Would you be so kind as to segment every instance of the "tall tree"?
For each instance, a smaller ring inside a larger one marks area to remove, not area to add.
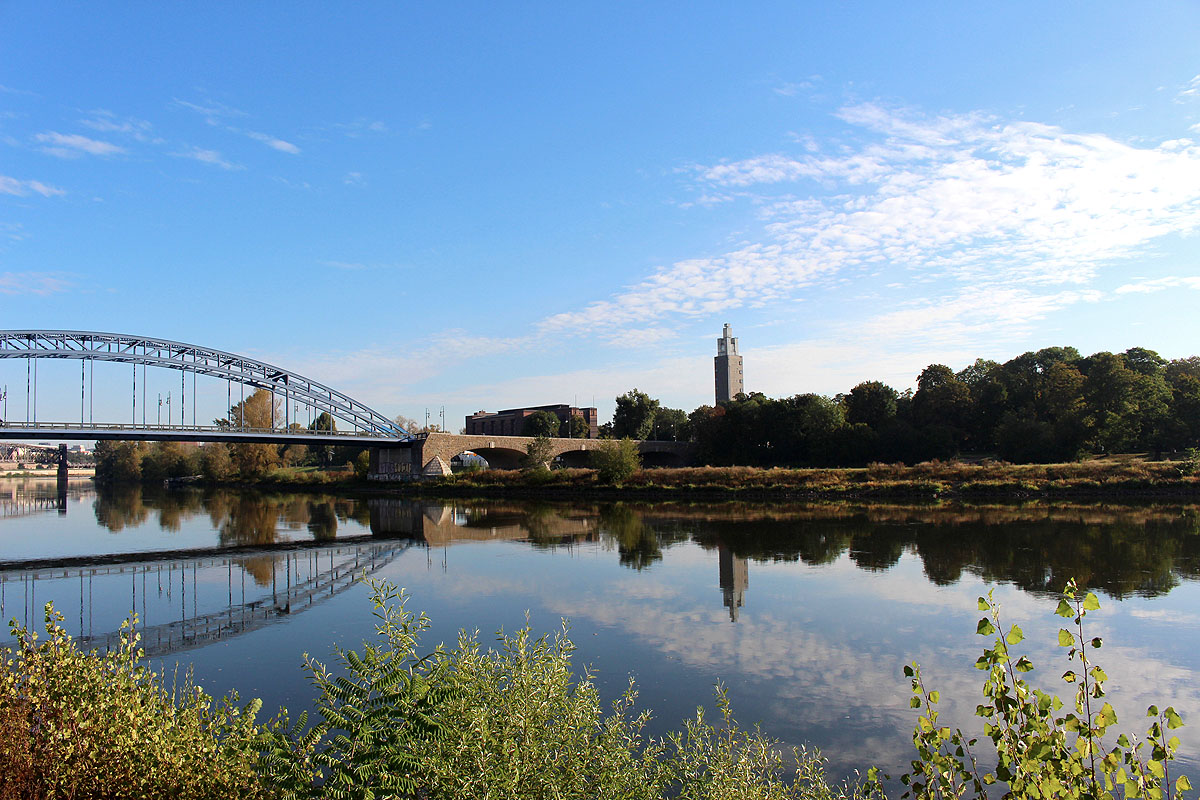
[[[557,436],[561,425],[559,418],[554,414],[548,411],[536,411],[529,415],[523,420],[522,431],[522,436],[541,437],[549,438]]]
[[[616,409],[613,421],[613,437],[618,438],[629,438],[639,440],[647,439],[652,432],[655,416],[659,408],[659,401],[636,389],[633,389],[616,398]]]
[[[898,394],[895,389],[878,381],[864,381],[855,386],[844,399],[846,420],[851,424],[862,423],[875,430],[879,430],[896,416]]]

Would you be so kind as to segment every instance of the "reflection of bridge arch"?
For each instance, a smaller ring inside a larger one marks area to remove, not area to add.
[[[64,614],[69,629],[76,625],[69,607],[79,597],[78,635],[75,639],[82,649],[112,650],[120,646],[120,629],[93,634],[91,630],[92,582],[96,577],[129,578],[131,603],[142,617],[139,624],[140,644],[147,657],[160,657],[250,632],[304,611],[350,588],[365,573],[370,575],[395,560],[415,543],[394,541],[386,543],[363,543],[239,554],[153,560],[153,554],[144,554],[134,563],[107,563],[89,566],[43,566],[33,569],[0,572],[0,597],[8,601],[9,611],[21,601],[27,628],[40,628],[41,609],[37,582],[60,581],[54,599],[57,611]],[[199,571],[225,567],[228,575],[228,603],[200,612],[195,587],[206,583],[198,576]],[[147,594],[153,590],[155,579],[161,596],[165,573],[168,598],[177,597],[179,613],[150,626],[144,614]],[[245,599],[245,578],[251,559],[271,558],[271,592]],[[234,564],[241,566],[241,598],[234,588]],[[70,594],[63,593],[67,584],[79,587]],[[277,568],[280,555],[284,560],[281,576]],[[188,611],[190,590],[192,609]]]
[[[240,355],[195,345],[154,338],[99,332],[55,330],[0,330],[0,359],[69,359],[87,362],[102,361],[164,368],[211,377],[284,395],[286,416],[291,402],[296,401],[312,408],[316,414],[325,412],[360,431],[383,437],[408,439],[411,435],[385,416],[337,390],[291,371]]]

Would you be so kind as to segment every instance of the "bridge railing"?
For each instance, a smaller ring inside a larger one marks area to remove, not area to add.
[[[275,434],[283,436],[343,437],[349,439],[359,438],[378,439],[380,434],[370,431],[313,430],[306,428],[293,429],[281,428],[261,428],[244,426],[196,425],[171,425],[142,423],[130,424],[83,422],[32,422],[0,420],[0,431],[7,429],[21,430],[68,431],[74,432],[91,430],[108,432],[119,431],[141,432],[146,431],[247,434]]]

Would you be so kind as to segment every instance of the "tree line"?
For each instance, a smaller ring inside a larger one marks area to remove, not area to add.
[[[614,418],[603,434],[617,438],[695,441],[700,462],[715,465],[788,466],[853,466],[876,462],[917,462],[969,454],[990,454],[1013,463],[1041,463],[1074,460],[1088,454],[1177,451],[1200,445],[1200,356],[1167,361],[1154,351],[1136,346],[1122,353],[1100,352],[1084,357],[1073,347],[1051,347],[1025,353],[1003,363],[981,359],[957,372],[942,364],[928,365],[917,378],[917,389],[900,391],[877,380],[862,381],[847,393],[829,397],[810,393],[774,399],[760,393],[740,394],[730,402],[700,407],[689,413],[665,407],[636,388],[618,398]]]
[[[361,456],[367,451],[360,446],[241,443],[210,442],[201,446],[177,442],[120,442],[98,441],[95,450],[97,478],[121,482],[164,479],[200,475],[210,480],[251,479],[259,478],[280,467],[350,465],[357,469],[366,470]],[[213,420],[218,427],[231,430],[241,428],[272,429],[274,420],[283,417],[282,402],[268,390],[258,389],[244,400],[232,405],[227,418]],[[308,427],[292,422],[287,428],[296,431],[335,431],[337,422],[327,413],[322,411]]]

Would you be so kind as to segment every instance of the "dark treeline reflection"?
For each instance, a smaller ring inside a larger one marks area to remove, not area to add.
[[[379,537],[416,539],[433,548],[460,542],[503,539],[524,541],[539,549],[593,541],[613,549],[621,564],[637,571],[652,570],[673,544],[690,541],[750,562],[778,561],[820,565],[846,558],[865,571],[892,569],[906,553],[918,557],[929,580],[940,585],[954,584],[966,574],[997,582],[1007,582],[1033,593],[1057,593],[1069,578],[1114,597],[1165,594],[1182,580],[1200,578],[1200,506],[1071,504],[902,506],[896,505],[709,504],[705,505],[635,503],[579,504],[500,502],[472,502],[449,505],[395,498],[349,499],[329,495],[273,493],[224,489],[170,489],[133,485],[100,488],[95,503],[96,520],[112,533],[148,523],[153,516],[164,530],[176,531],[187,517],[206,514],[220,545],[269,545],[285,538],[320,541],[367,532]]]

